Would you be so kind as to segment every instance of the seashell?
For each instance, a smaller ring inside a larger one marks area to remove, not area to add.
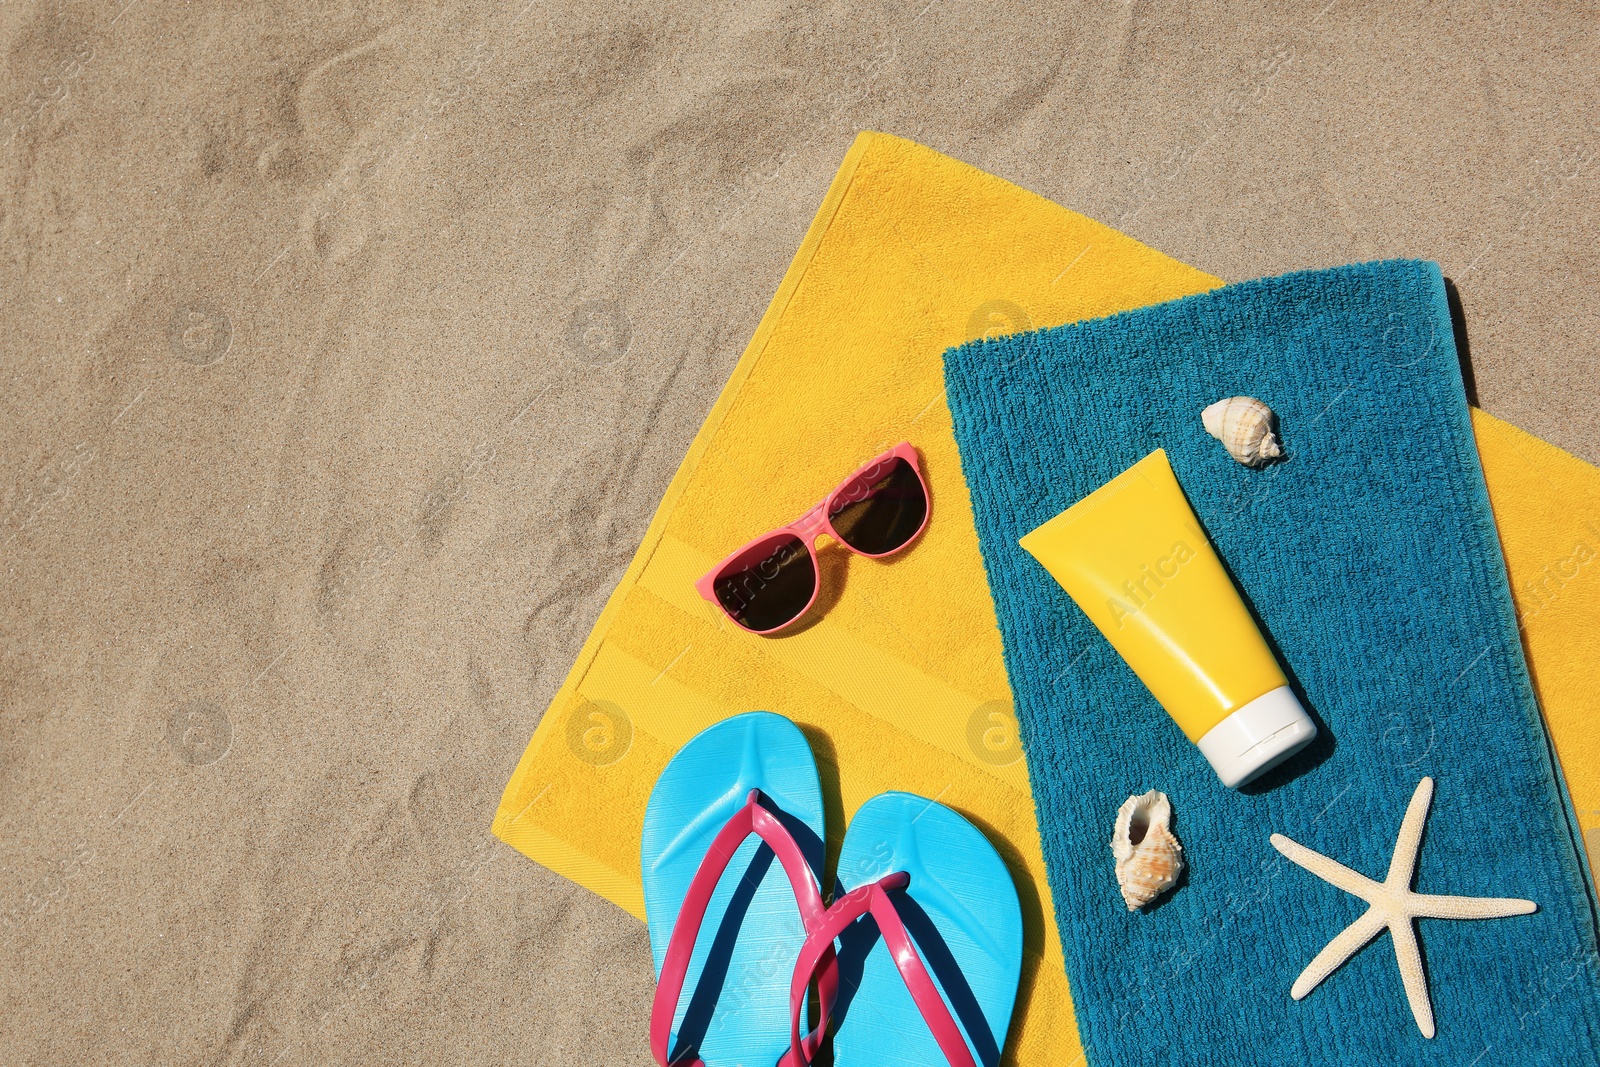
[[[1115,873],[1124,899],[1130,911],[1135,911],[1153,901],[1175,885],[1184,868],[1181,845],[1170,829],[1172,811],[1169,798],[1157,789],[1141,795],[1130,796],[1118,811],[1111,848],[1116,858]]]
[[[1244,465],[1254,467],[1261,466],[1283,455],[1280,443],[1274,431],[1275,415],[1263,401],[1250,397],[1238,396],[1219,400],[1204,409],[1201,416],[1206,431],[1222,443],[1231,456]]]

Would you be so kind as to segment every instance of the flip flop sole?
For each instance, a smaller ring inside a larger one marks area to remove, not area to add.
[[[696,735],[674,756],[659,778],[648,801],[641,843],[642,877],[651,947],[658,979],[677,918],[691,882],[715,836],[744,805],[751,789],[760,789],[776,809],[820,881],[825,827],[818,771],[809,745],[795,724],[774,713],[752,712],[725,720]],[[674,1019],[671,1055],[697,1054],[708,1067],[771,1067],[788,1048],[789,979],[806,934],[791,884],[770,849],[752,835],[739,847],[711,898]]]
[[[839,858],[838,878],[849,887],[864,885],[899,870],[911,875],[908,890],[895,896],[896,908],[979,1065],[997,1067],[1010,1024],[1021,970],[1023,943],[1020,903],[1009,870],[983,833],[952,809],[914,794],[891,792],[870,799],[852,818]],[[836,1067],[943,1067],[947,1063],[870,918],[863,918],[840,939],[840,1023],[834,1042]]]

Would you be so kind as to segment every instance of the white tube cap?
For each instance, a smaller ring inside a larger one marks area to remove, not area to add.
[[[1317,736],[1317,728],[1288,687],[1283,686],[1270,691],[1238,708],[1199,739],[1197,744],[1226,787],[1238,788],[1293,756]]]

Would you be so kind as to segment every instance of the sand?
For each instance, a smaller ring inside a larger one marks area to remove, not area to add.
[[[1479,403],[1590,461],[1600,461],[1599,27],[1592,11],[1534,14],[1508,3],[1211,5],[1099,3],[720,4],[237,4],[0,2],[1,99],[0,416],[0,1015],[6,1064],[645,1063],[651,968],[644,928],[619,910],[525,860],[487,834],[497,795],[777,284],[854,132],[868,127],[919,139],[1231,280],[1391,255],[1436,258],[1459,288]]]

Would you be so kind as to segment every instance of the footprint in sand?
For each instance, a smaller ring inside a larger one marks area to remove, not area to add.
[[[314,254],[325,263],[340,265],[356,257],[371,237],[373,215],[364,187],[371,158],[384,152],[384,146],[412,94],[412,79],[402,67],[388,34],[380,34],[322,62],[303,76],[294,96],[304,150],[313,171],[324,179],[302,215],[301,232]]]

